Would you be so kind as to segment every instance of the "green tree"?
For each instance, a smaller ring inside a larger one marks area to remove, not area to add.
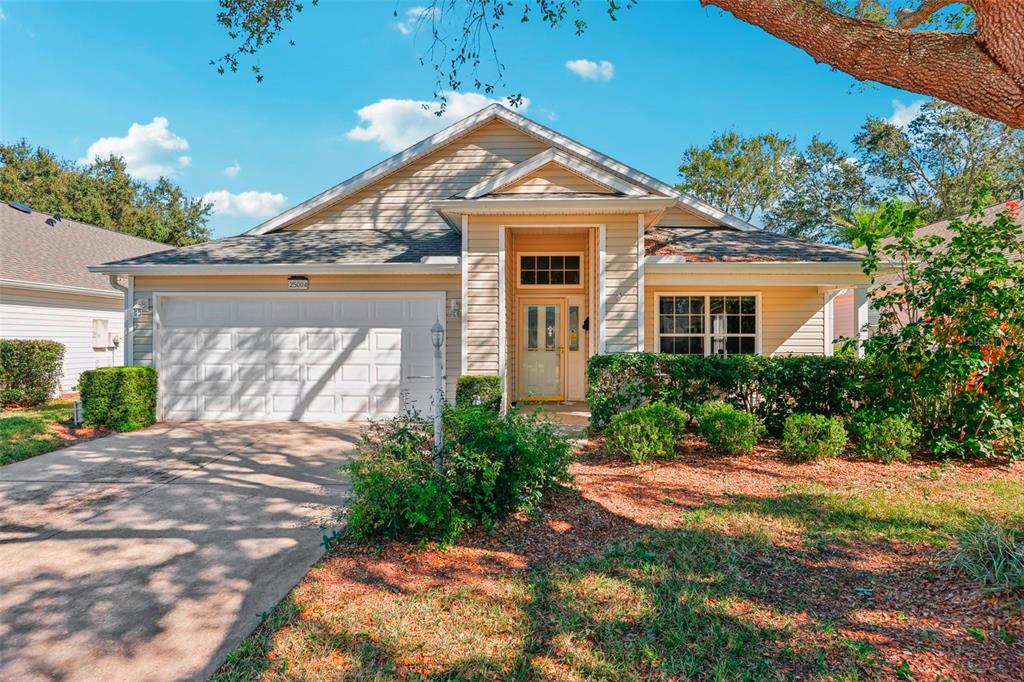
[[[679,168],[680,181],[679,188],[723,210],[746,220],[773,207],[783,195],[791,179],[792,171],[792,158],[795,153],[794,140],[771,133],[748,137],[729,131],[716,136],[707,147],[690,146],[685,152]]]
[[[891,199],[872,214],[859,216],[856,240],[868,249],[862,269],[874,281],[888,263],[896,266],[896,284],[889,276],[872,289],[873,305],[880,312],[877,326],[865,347],[888,380],[890,410],[907,413],[921,428],[931,447],[937,453],[968,457],[1008,456],[1014,458],[1024,455],[1024,286],[1024,233],[1020,227],[1018,203],[1010,201],[992,222],[982,219],[992,197],[982,190],[973,197],[968,219],[954,218],[950,223],[951,239],[936,235],[918,236],[915,231],[921,226],[920,209]]]
[[[908,198],[921,207],[921,218],[928,223],[964,214],[971,205],[971,197],[986,183],[996,200],[1009,200],[1024,184],[1024,133],[942,101],[934,100],[923,105],[920,113],[904,129],[879,118],[869,118],[853,141],[867,173],[879,181],[882,189],[888,195]]]
[[[33,148],[26,140],[10,145],[0,145],[0,200],[18,200],[37,210],[52,213],[58,212],[67,217],[133,235],[177,246],[183,246],[208,240],[211,234],[206,225],[213,207],[200,199],[187,196],[178,185],[164,177],[151,184],[132,178],[128,173],[123,159],[113,156],[95,161],[84,167],[60,158],[43,147]]]
[[[806,149],[795,157],[787,174],[789,181],[780,200],[767,210],[764,217],[765,228],[774,232],[821,242],[838,244],[845,243],[842,231],[844,226],[853,221],[855,211],[872,206],[876,203],[874,192],[857,159],[846,156],[835,143],[814,136]]]

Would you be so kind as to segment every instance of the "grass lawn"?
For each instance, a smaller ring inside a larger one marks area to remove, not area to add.
[[[52,401],[38,407],[5,409],[0,412],[0,465],[4,465],[58,449],[96,435],[97,431],[93,429],[76,428],[71,424],[73,399],[62,399]]]
[[[540,518],[508,520],[491,533],[475,532],[449,548],[392,543],[374,547],[342,545],[316,566],[254,634],[231,654],[216,679],[539,679],[774,680],[795,679],[1024,680],[1024,619],[1021,601],[981,593],[970,580],[945,568],[944,552],[964,525],[982,516],[1009,527],[1024,528],[1024,472],[1022,468],[903,464],[884,465],[840,460],[818,464],[786,464],[770,446],[745,457],[714,457],[695,446],[677,462],[634,466],[606,460],[597,453],[574,464],[575,489],[555,493]]]

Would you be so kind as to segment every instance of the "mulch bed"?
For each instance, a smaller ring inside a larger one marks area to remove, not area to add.
[[[551,494],[538,517],[516,516],[501,523],[491,532],[476,530],[462,537],[456,547],[437,548],[397,542],[371,548],[344,542],[303,581],[329,583],[354,599],[389,599],[431,587],[497,590],[502,577],[570,562],[602,551],[607,546],[640,538],[652,527],[667,528],[680,523],[685,508],[735,500],[737,496],[777,497],[783,484],[816,484],[828,488],[853,491],[942,482],[978,482],[1000,479],[1024,482],[1024,466],[952,465],[930,462],[882,464],[844,460],[799,464],[785,462],[770,442],[748,456],[724,457],[709,450],[702,440],[694,439],[678,462],[632,465],[604,457],[597,442],[590,442],[583,458],[572,467],[576,488]],[[926,546],[880,541],[848,541],[827,544],[819,553],[794,548],[792,563],[753,559],[749,568],[765,586],[761,607],[797,615],[803,622],[827,618],[845,635],[870,642],[879,651],[893,677],[904,660],[917,680],[1024,680],[1024,620],[1020,610],[979,592],[970,580],[944,569],[939,551]]]

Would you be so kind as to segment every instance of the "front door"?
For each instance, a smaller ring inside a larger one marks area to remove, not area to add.
[[[564,306],[562,302],[548,301],[528,301],[521,304],[522,329],[521,334],[521,388],[520,397],[527,400],[560,400],[564,397],[563,382],[563,341],[564,325],[563,318]]]

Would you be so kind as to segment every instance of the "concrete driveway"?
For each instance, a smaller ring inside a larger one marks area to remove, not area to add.
[[[322,526],[333,524],[350,488],[338,469],[350,456],[359,434],[359,426],[292,423],[165,423],[140,432],[110,436],[0,468],[0,680],[153,680],[206,679],[219,665],[225,654],[255,627],[261,614],[277,604],[321,555]]]

